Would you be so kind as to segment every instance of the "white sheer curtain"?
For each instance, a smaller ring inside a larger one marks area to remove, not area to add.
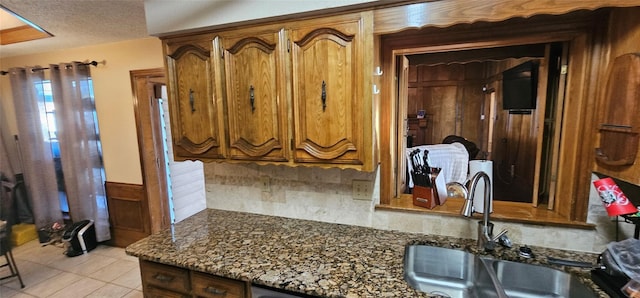
[[[55,121],[66,194],[72,221],[79,221],[87,219],[94,220],[97,241],[110,240],[108,216],[104,186],[104,175],[97,122],[89,66],[81,63],[50,65],[49,70],[53,101],[55,108]],[[55,168],[46,115],[44,89],[45,74],[39,66],[30,68],[14,68],[10,70],[10,76],[23,160],[23,170],[37,228],[42,228],[54,222],[62,222],[62,213],[59,199]]]
[[[77,221],[88,219],[94,219],[97,241],[103,241],[110,239],[107,204],[104,186],[104,176],[102,159],[92,86],[89,66],[81,63],[50,65],[51,82],[59,140],[62,166],[71,219]]]
[[[23,159],[22,169],[28,191],[34,219],[37,228],[42,228],[54,222],[62,222],[62,214],[59,202],[57,184],[51,147],[47,133],[42,124],[40,119],[46,119],[44,104],[45,98],[40,90],[44,79],[43,71],[33,71],[34,68],[12,68],[9,72],[17,121],[21,152]]]

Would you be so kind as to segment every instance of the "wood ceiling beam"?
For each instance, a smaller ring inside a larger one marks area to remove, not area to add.
[[[52,35],[48,33],[39,30],[27,25],[22,26],[0,30],[0,45],[5,45],[27,41],[51,37]]]

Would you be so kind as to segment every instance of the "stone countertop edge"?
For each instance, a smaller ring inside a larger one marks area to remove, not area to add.
[[[463,250],[480,255],[488,255],[498,259],[550,266],[576,275],[600,297],[610,297],[591,281],[589,269],[547,265],[547,257],[594,263],[597,258],[597,254],[530,246],[536,257],[528,259],[518,256],[519,244],[509,248],[498,247],[490,254],[477,250],[475,240],[423,234],[417,234],[364,227],[214,209],[205,209],[167,229],[149,236],[126,247],[126,253],[141,259],[180,267],[307,295],[323,297],[431,297],[426,293],[416,291],[405,282],[403,276],[403,259],[405,247],[410,244],[422,244]]]

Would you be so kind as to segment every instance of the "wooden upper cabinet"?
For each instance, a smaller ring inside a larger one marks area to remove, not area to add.
[[[176,160],[193,159],[224,158],[225,154],[223,127],[223,116],[220,112],[221,101],[214,97],[214,84],[211,54],[212,50],[212,38],[207,38],[182,41],[164,40],[164,47],[169,77],[168,87],[170,95],[169,101],[174,153]]]
[[[163,40],[169,74],[170,107],[175,159],[187,159],[236,161],[348,168],[366,171],[374,170],[374,147],[372,82],[373,70],[373,20],[371,12],[365,12],[298,21],[270,24],[167,38]]]
[[[334,22],[318,19],[316,24],[291,28],[292,54],[294,157],[296,163],[321,163],[363,165],[366,158],[365,140],[371,139],[364,128],[371,125],[371,93],[366,94],[365,88],[372,88],[370,78],[373,73],[372,61],[364,57],[369,49],[365,49],[365,22],[360,18],[350,20],[338,20]]]
[[[286,42],[284,30],[260,34],[236,32],[229,32],[221,35],[220,39],[222,44],[225,69],[226,95],[227,105],[229,140],[229,155],[231,159],[253,160],[284,161],[288,160],[287,91],[285,71],[286,51]]]

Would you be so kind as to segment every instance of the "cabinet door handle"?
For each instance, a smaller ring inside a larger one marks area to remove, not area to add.
[[[250,87],[250,101],[252,114],[255,110],[255,101],[254,88],[251,84]]]
[[[323,112],[325,111],[326,107],[326,84],[324,80],[323,79],[322,85],[322,89],[321,96]]]
[[[170,275],[167,275],[160,273],[157,274],[153,276],[154,279],[164,283],[168,283],[174,280],[175,277]]]
[[[194,91],[191,89],[189,89],[189,101],[192,113],[195,112],[195,106]]]
[[[227,291],[216,288],[212,286],[208,286],[203,290],[206,292],[213,295],[226,295]]]

